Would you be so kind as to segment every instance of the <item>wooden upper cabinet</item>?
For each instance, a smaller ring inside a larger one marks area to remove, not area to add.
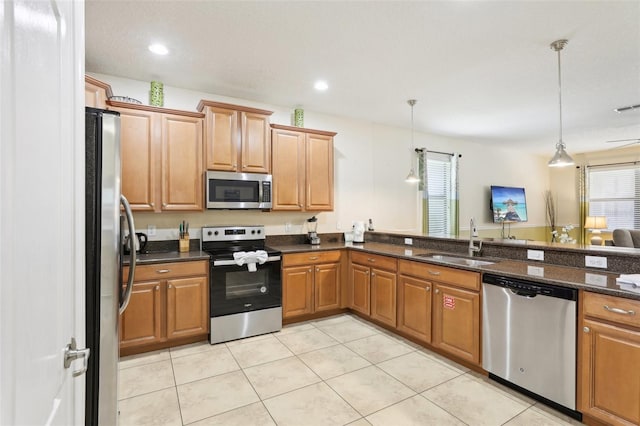
[[[305,153],[305,137],[303,133],[283,130],[274,130],[272,140],[273,171],[272,210],[282,210],[303,211],[305,193],[304,192],[305,169],[304,165]]]
[[[203,206],[202,133],[202,120],[198,118],[178,115],[162,114],[162,127],[162,210],[202,210]]]
[[[122,108],[110,108],[120,113],[121,125],[121,179],[122,193],[128,200],[133,210],[138,211],[155,211],[157,202],[156,187],[159,161],[156,141],[157,137],[157,115],[153,112],[141,110],[133,110]]]
[[[209,101],[201,100],[197,109],[205,114],[205,166],[207,170],[253,173],[271,173],[271,146],[269,120],[272,112],[265,110]]]
[[[313,211],[332,211],[334,198],[333,177],[334,171],[333,138],[337,133],[272,124],[272,158],[273,180],[273,203],[272,210]]]
[[[120,112],[121,122],[121,136],[122,192],[129,201],[133,211],[201,211],[204,206],[202,145],[203,141],[203,114],[108,101],[109,109]]]
[[[102,109],[105,109],[107,105],[106,102],[113,94],[110,85],[85,74],[85,106]]]

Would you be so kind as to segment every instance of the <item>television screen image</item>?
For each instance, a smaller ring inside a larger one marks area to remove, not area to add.
[[[527,213],[525,193],[524,188],[497,186],[491,186],[491,207],[493,214],[493,219],[494,223],[527,222]]]

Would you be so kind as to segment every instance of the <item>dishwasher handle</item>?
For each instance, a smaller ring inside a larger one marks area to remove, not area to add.
[[[533,298],[537,296],[537,293],[535,292],[520,289],[516,289],[508,287],[507,287],[511,293],[522,297]]]

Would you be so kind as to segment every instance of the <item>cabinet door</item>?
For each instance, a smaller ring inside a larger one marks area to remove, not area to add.
[[[398,321],[397,328],[402,331],[411,335],[427,343],[431,343],[431,308],[432,294],[431,290],[432,284],[428,281],[400,275],[398,283]]]
[[[314,308],[316,312],[325,310],[336,309],[340,307],[340,264],[324,264],[315,266],[314,283],[315,296],[314,301]]]
[[[242,172],[247,173],[269,173],[271,169],[271,145],[269,121],[269,116],[253,113],[241,112],[241,127],[242,131],[241,146],[241,155]]]
[[[329,136],[313,134],[306,134],[306,198],[305,209],[309,211],[333,211],[333,165],[334,161],[333,154],[333,138]]]
[[[282,280],[283,294],[283,318],[287,318],[313,313],[313,271],[312,266],[303,266],[301,267],[283,268]]]
[[[94,83],[95,80],[85,77],[85,106],[94,108],[105,109],[106,107],[107,96],[105,87],[98,84]]]
[[[165,284],[160,281],[147,281],[149,282],[134,283],[129,304],[120,319],[120,348],[142,345],[159,342],[163,339],[162,332],[162,289]]]
[[[386,271],[373,268],[371,270],[371,317],[394,327],[396,326],[396,295],[397,279],[396,274]]]
[[[479,297],[478,293],[444,285],[437,283],[435,287],[435,297],[433,307],[433,345],[458,357],[479,365],[480,361],[480,320]]]
[[[159,164],[157,138],[157,114],[148,111],[118,108],[111,109],[120,112],[121,126],[121,183],[122,193],[128,200],[133,210],[138,211],[154,211],[157,206],[156,184],[158,173],[157,164]]]
[[[578,410],[611,425],[640,425],[640,374],[638,368],[640,364],[640,332],[590,320],[584,320],[579,351],[579,389]]]
[[[273,193],[272,210],[302,211],[304,206],[305,152],[305,136],[303,133],[277,129],[272,130],[272,157]]]
[[[202,118],[183,116],[178,115],[162,114],[162,211],[203,210],[203,183],[202,158]]]
[[[238,112],[234,110],[210,106],[206,108],[206,140],[205,144],[206,150],[206,170],[229,171],[238,171],[238,151],[240,140],[238,132]]]
[[[368,267],[357,264],[351,264],[350,269],[350,300],[351,308],[360,312],[366,315],[370,315],[370,268]]]
[[[208,333],[209,316],[208,303],[208,281],[206,276],[201,277],[197,277],[167,280],[167,310],[166,314],[167,328],[167,338],[171,339]]]

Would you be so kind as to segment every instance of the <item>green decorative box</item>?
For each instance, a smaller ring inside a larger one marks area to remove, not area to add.
[[[156,81],[152,81],[150,89],[150,106],[162,107],[164,104],[163,83]]]
[[[304,127],[304,110],[299,108],[294,110],[294,126],[299,127]]]

